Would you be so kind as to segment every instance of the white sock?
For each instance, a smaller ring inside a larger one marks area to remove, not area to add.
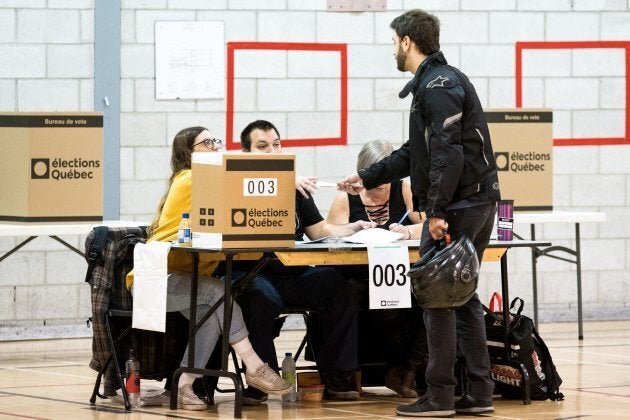
[[[191,374],[186,373],[182,373],[179,379],[178,384],[178,389],[180,389],[185,385],[190,384],[192,387],[193,382],[197,378]]]
[[[236,343],[231,344],[236,353],[241,359],[245,365],[248,371],[252,372],[256,372],[258,368],[265,363],[262,361],[254,350],[247,336],[240,341]]]

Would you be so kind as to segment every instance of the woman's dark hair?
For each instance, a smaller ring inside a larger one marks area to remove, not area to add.
[[[172,148],[171,163],[171,168],[172,172],[170,176],[166,192],[158,204],[158,208],[155,216],[147,231],[149,238],[158,226],[162,211],[171,186],[175,177],[183,170],[191,169],[191,156],[194,145],[195,138],[202,132],[208,130],[207,128],[198,126],[181,129],[174,137]]]

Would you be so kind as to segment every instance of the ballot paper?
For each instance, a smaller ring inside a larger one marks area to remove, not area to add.
[[[336,188],[338,183],[328,182],[317,181],[316,185],[318,186],[316,187],[329,187]]]
[[[337,183],[331,182],[327,182],[317,181],[316,185],[318,186],[316,187],[330,187],[335,188],[339,185]],[[363,185],[360,183],[352,183],[350,185],[356,188],[363,188]]]

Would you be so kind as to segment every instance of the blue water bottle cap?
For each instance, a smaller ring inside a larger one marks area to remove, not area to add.
[[[189,218],[189,213],[185,212],[186,213],[183,213],[182,217],[185,218]]]

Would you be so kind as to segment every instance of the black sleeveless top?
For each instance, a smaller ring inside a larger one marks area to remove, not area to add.
[[[402,191],[402,180],[396,180],[391,182],[390,187],[390,194],[388,203],[389,207],[389,218],[384,224],[377,226],[384,229],[388,229],[390,224],[397,223],[405,213],[407,209],[404,201],[404,197]],[[362,201],[360,195],[355,195],[347,194],[349,202],[349,221],[350,223],[361,220],[364,221],[370,221],[366,209],[366,207]],[[412,223],[407,216],[402,224],[407,225],[412,224]]]

